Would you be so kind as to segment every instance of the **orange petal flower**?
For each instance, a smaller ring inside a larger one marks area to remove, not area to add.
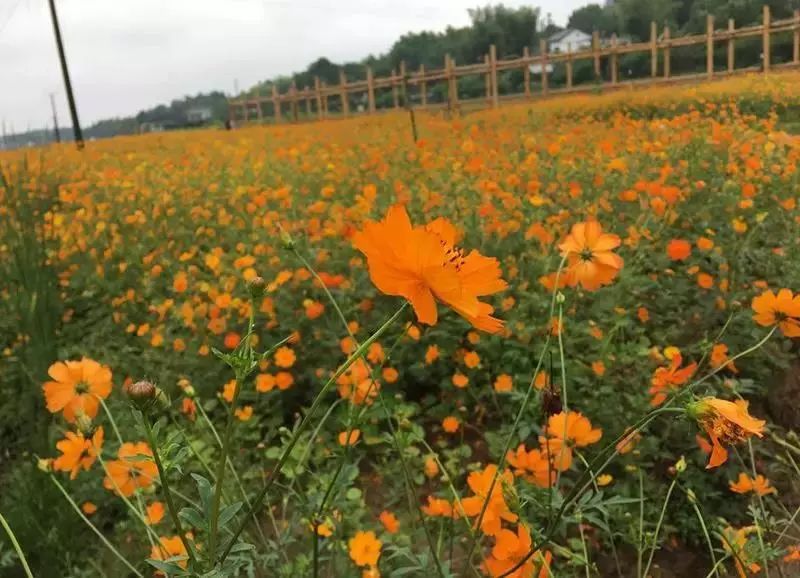
[[[731,481],[729,484],[731,491],[742,494],[753,492],[760,496],[764,496],[776,492],[775,488],[771,486],[769,482],[763,475],[759,474],[754,479],[745,473],[740,473],[736,482]]]
[[[366,532],[362,531],[358,531],[348,542],[349,548],[349,554],[354,563],[359,566],[373,566],[377,565],[382,545],[381,541],[377,539],[375,533],[371,531]]]
[[[567,257],[567,264],[565,274],[565,280],[567,284],[574,287],[580,284],[586,290],[593,291],[612,282],[624,264],[623,259],[612,251],[622,243],[617,235],[603,233],[601,226],[597,221],[590,220],[586,222],[573,225],[570,233],[564,241],[559,245],[562,255]]]
[[[153,460],[146,457],[152,457],[152,452],[145,442],[130,443],[126,442],[118,450],[118,460],[106,462],[106,477],[103,484],[106,489],[119,493],[126,497],[130,497],[139,488],[146,488],[152,485],[158,476],[157,467]]]
[[[776,294],[769,290],[754,298],[752,302],[755,322],[763,326],[777,325],[785,336],[795,338],[800,337],[800,294],[794,296],[791,290],[783,288]]]
[[[175,562],[184,569],[187,567],[188,554],[179,535],[170,537],[161,537],[159,540],[159,545],[152,546],[150,559],[157,560],[168,560],[177,557],[185,557],[185,559],[180,559]]]
[[[79,361],[56,362],[49,367],[48,373],[52,380],[45,383],[43,387],[47,408],[52,413],[63,411],[64,419],[73,424],[79,415],[85,415],[92,419],[98,414],[99,400],[107,398],[111,391],[112,385],[112,374],[110,369],[91,359],[84,358]]]
[[[385,294],[405,297],[411,304],[420,323],[435,325],[438,319],[437,300],[449,306],[477,328],[492,333],[502,330],[503,322],[491,316],[494,310],[492,306],[479,300],[479,297],[494,294],[506,288],[506,283],[502,280],[498,260],[481,255],[475,250],[466,255],[455,244],[456,230],[450,222],[440,218],[425,227],[413,226],[403,205],[393,205],[382,221],[365,223],[363,230],[353,235],[354,246],[367,257],[370,278],[379,290]]]
[[[70,472],[70,478],[75,479],[82,468],[88,471],[96,460],[103,444],[104,433],[102,426],[96,429],[91,439],[86,439],[81,432],[66,432],[64,439],[56,443],[56,447],[62,454],[51,463],[54,470]]]
[[[708,397],[688,405],[687,409],[690,415],[694,416],[711,440],[712,448],[707,469],[713,468],[725,463],[729,454],[724,446],[738,443],[753,435],[762,437],[766,421],[753,418],[748,411],[748,402],[741,400],[734,402]]]

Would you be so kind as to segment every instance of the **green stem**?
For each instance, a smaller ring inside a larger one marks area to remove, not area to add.
[[[653,539],[653,545],[650,551],[647,564],[645,568],[644,573],[640,575],[641,578],[645,578],[648,574],[657,548],[657,544],[659,535],[670,499],[678,480],[677,475],[673,479],[669,487],[657,522]]]
[[[764,521],[767,530],[769,530],[767,513],[764,504],[762,496],[757,492],[755,492],[757,501],[759,506],[759,514],[757,517],[754,507],[753,517],[754,523],[756,527],[757,535],[762,556],[762,561],[766,578],[770,578],[770,574],[768,566],[769,562],[766,551],[763,536],[763,532],[759,518]],[[747,440],[752,474],[754,480],[757,476],[754,452],[752,442],[749,437]]]
[[[637,578],[641,578],[643,576],[642,571],[642,557],[644,549],[644,493],[643,474],[640,467],[638,470],[639,494],[639,532],[637,548]]]
[[[711,576],[715,574],[719,577],[719,567],[726,561],[731,557],[729,556],[725,556],[715,563],[705,578],[711,578]]]
[[[173,499],[169,486],[166,473],[161,460],[156,441],[148,415],[142,413],[142,421],[146,434],[147,439],[152,451],[154,460],[157,468],[162,489],[169,513],[179,537],[186,551],[189,558],[192,563],[196,562],[193,549],[186,536],[175,505]]]
[[[578,518],[578,525],[579,533],[581,541],[583,557],[586,578],[591,578],[590,569],[589,556],[584,533],[582,526],[582,515],[580,511],[577,512]]]
[[[0,514],[0,523],[11,541],[13,547],[16,552],[25,573],[28,578],[34,578],[24,553],[13,531],[1,513]]]
[[[65,489],[51,473],[50,478],[81,518],[99,538],[108,549],[138,578],[144,578],[142,574],[115,548],[102,532],[95,527],[92,523],[84,514]]]
[[[489,503],[489,498],[494,490],[498,478],[505,464],[505,460],[519,425],[535,388],[535,383],[540,371],[552,337],[552,331],[548,331],[546,340],[527,391],[504,444],[504,448],[488,491],[475,525],[479,530],[485,516]],[[558,289],[561,272],[566,261],[566,256],[563,256],[556,272],[554,283],[554,288],[547,321],[547,327],[551,322],[555,309],[557,297],[560,293]],[[471,562],[478,540],[477,532],[473,537],[467,550],[467,560]],[[534,555],[532,550],[530,555]]]
[[[380,338],[401,315],[407,306],[406,301],[395,314],[391,317],[369,338],[359,347],[350,356],[324,385],[315,397],[310,407],[290,439],[280,458],[270,472],[261,490],[254,500],[246,518],[250,517],[261,505],[263,501],[298,441],[301,435],[308,428],[314,415],[324,399],[327,393],[340,376],[344,374],[350,366],[366,352],[370,345]],[[244,528],[244,523],[240,523],[218,561],[223,562],[227,557]]]
[[[679,486],[686,496],[692,506],[695,513],[701,526],[702,531],[709,549],[709,554],[715,569],[718,567],[713,545],[708,529],[701,511],[697,503],[697,500],[693,493],[681,486]]]

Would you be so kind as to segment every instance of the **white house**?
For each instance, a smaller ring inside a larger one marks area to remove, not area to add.
[[[548,51],[551,53],[557,53],[583,50],[591,47],[592,40],[591,36],[579,30],[569,28],[556,33],[549,37],[548,42]]]

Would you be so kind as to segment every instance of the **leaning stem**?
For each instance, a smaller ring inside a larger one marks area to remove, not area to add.
[[[143,413],[142,420],[148,442],[152,451],[154,460],[157,467],[162,489],[169,513],[181,541],[191,562],[196,562],[193,549],[187,539],[180,520],[169,486],[166,474],[158,449],[149,416]]]
[[[278,461],[269,473],[261,490],[253,501],[245,520],[260,508],[263,501],[301,436],[309,426],[314,415],[322,403],[327,393],[340,376],[344,374],[351,365],[358,359],[363,356],[371,344],[381,337],[397,319],[401,316],[408,304],[404,302],[397,312],[384,323],[376,332],[357,348],[323,386],[314,399],[308,411],[301,421],[291,438],[287,446]],[[244,521],[240,523],[218,561],[223,562],[227,557],[244,528]]]
[[[11,541],[13,547],[16,552],[25,573],[28,578],[34,578],[24,553],[13,531],[1,513],[0,514],[0,524],[3,528]]]
[[[640,578],[645,578],[648,574],[650,568],[657,548],[657,543],[659,535],[670,499],[678,480],[677,475],[673,479],[668,489],[657,523],[653,539],[653,545],[650,551],[649,557],[643,573]]]
[[[142,574],[123,556],[105,536],[84,514],[65,489],[51,473],[50,478],[72,507],[86,524],[99,538],[103,543],[137,578],[144,578]]]

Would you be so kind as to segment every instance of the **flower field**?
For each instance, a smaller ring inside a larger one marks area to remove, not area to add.
[[[735,78],[714,84],[567,97],[457,116],[417,115],[418,141],[414,142],[407,113],[305,124],[167,133],[91,142],[82,153],[66,146],[1,154],[0,319],[3,439],[9,440],[0,509],[17,541],[0,542],[0,575],[21,576],[21,551],[35,576],[384,577],[708,576],[793,575],[800,567],[800,442],[793,430],[800,425],[800,211],[798,200],[800,74]]]

